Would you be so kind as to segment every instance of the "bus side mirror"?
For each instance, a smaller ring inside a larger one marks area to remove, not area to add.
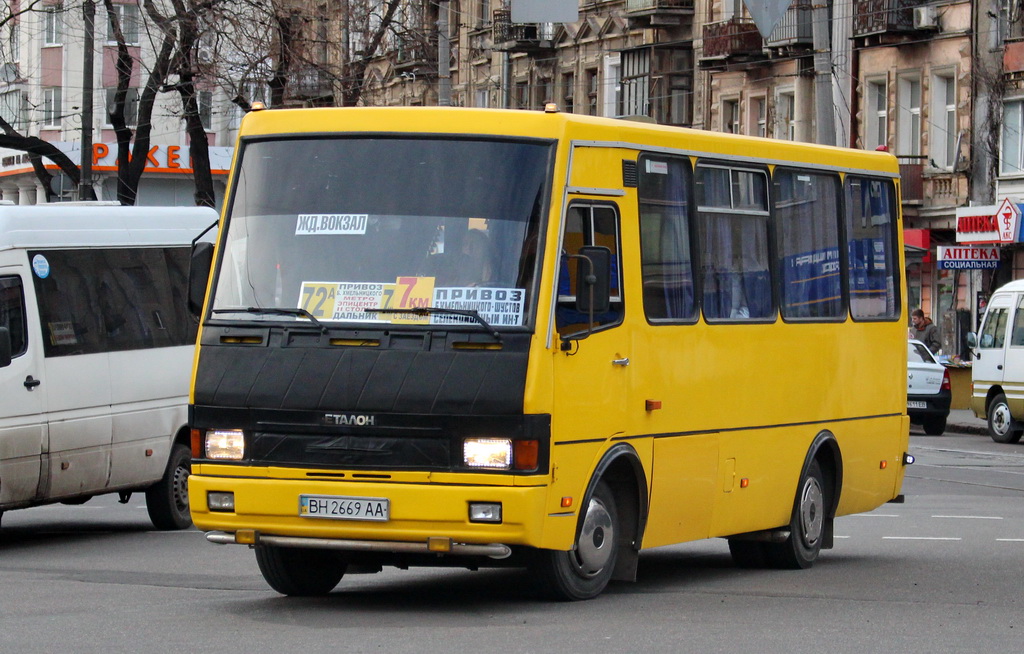
[[[611,252],[609,248],[601,246],[583,246],[575,257],[577,262],[577,273],[576,277],[577,287],[575,291],[577,311],[591,315],[605,313],[610,309]]]
[[[6,327],[0,327],[0,368],[10,365],[12,358],[12,343],[9,329]]]
[[[191,256],[188,281],[188,308],[193,317],[198,320],[201,314],[212,266],[214,246],[211,242],[201,241],[194,244]]]

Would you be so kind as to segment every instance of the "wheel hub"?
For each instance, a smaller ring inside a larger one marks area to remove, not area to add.
[[[611,516],[603,502],[597,499],[592,499],[588,507],[580,535],[575,557],[579,571],[584,576],[593,576],[599,573],[609,564],[615,535]]]
[[[815,546],[821,537],[823,531],[825,510],[824,509],[824,495],[820,484],[816,478],[810,476],[806,481],[801,495],[800,510],[800,535],[806,547],[811,548]]]

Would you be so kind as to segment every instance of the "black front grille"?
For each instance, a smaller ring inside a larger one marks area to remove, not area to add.
[[[250,457],[263,463],[293,465],[300,464],[331,467],[390,469],[448,469],[453,466],[450,439],[400,436],[288,434],[257,432],[252,436]]]

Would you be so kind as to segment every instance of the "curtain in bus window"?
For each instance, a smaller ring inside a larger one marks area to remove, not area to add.
[[[862,178],[849,176],[846,187],[847,213],[847,244],[849,260],[849,275],[848,279],[851,313],[854,318],[869,319],[895,318],[898,310],[896,274],[894,187],[892,181]]]
[[[11,355],[15,357],[24,353],[27,349],[26,311],[22,283],[20,277],[12,276],[8,277],[0,277],[0,326],[8,329],[11,341]]]
[[[770,318],[774,310],[769,269],[767,179],[762,171],[740,170],[706,166],[699,166],[696,173],[697,179],[698,222],[703,262],[704,313],[707,319],[745,320]]]
[[[674,158],[658,159],[645,157],[641,160],[639,185],[642,269],[645,313],[649,319],[687,320],[695,317],[695,306],[689,226],[687,190],[689,186],[690,170],[687,160]]]
[[[785,318],[796,319],[837,318],[843,313],[839,240],[839,180],[837,176],[786,169],[776,169],[774,178],[776,231],[781,263],[782,291],[782,313]]]

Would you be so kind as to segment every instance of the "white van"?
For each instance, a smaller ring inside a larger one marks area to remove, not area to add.
[[[1024,432],[1024,279],[1006,284],[995,292],[990,298],[979,335],[969,334],[968,341],[975,354],[972,370],[973,390],[971,407],[976,416],[987,419],[989,434],[994,441],[1002,443],[1017,443]]]
[[[149,515],[157,529],[180,529],[191,525],[186,483],[190,468],[190,440],[187,424],[187,404],[196,328],[186,306],[191,242],[218,219],[212,209],[109,206],[102,203],[27,206],[0,205],[0,512],[56,502],[78,505],[99,494],[118,492],[123,503],[135,491],[145,491]]]

